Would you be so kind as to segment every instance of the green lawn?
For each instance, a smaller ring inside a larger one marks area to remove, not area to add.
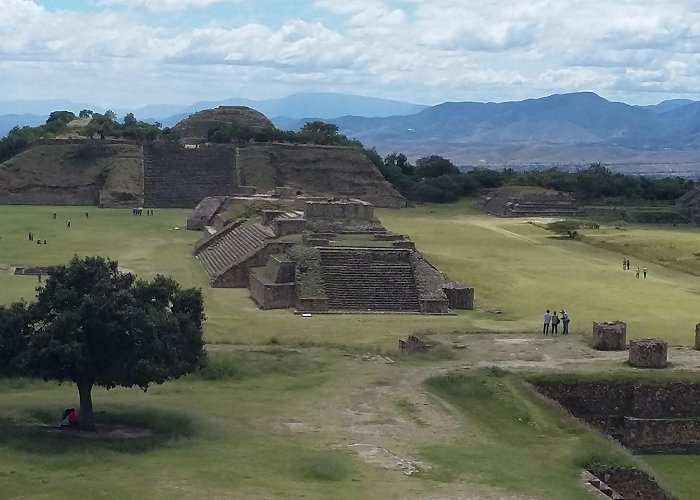
[[[700,482],[692,476],[696,457],[645,457],[641,462],[570,419],[523,388],[519,375],[490,374],[489,370],[465,370],[445,384],[444,374],[480,361],[470,350],[440,349],[425,359],[398,359],[392,363],[374,355],[379,352],[395,357],[396,340],[413,331],[444,338],[476,332],[515,332],[527,338],[538,337],[544,308],[568,309],[576,336],[590,334],[592,321],[626,320],[630,337],[660,336],[676,344],[691,345],[697,316],[698,280],[682,266],[669,267],[663,252],[647,250],[669,241],[685,256],[700,244],[700,233],[692,227],[630,226],[624,231],[606,227],[580,241],[561,240],[526,220],[496,218],[476,213],[470,203],[376,212],[392,232],[410,235],[427,257],[452,278],[476,287],[477,309],[450,316],[390,315],[314,315],[307,319],[287,311],[259,311],[244,290],[210,289],[205,272],[190,253],[200,234],[183,230],[187,210],[157,210],[154,217],[131,215],[131,211],[75,207],[0,207],[0,304],[33,296],[37,278],[9,275],[9,265],[63,264],[75,254],[108,256],[144,278],[161,272],[204,291],[207,319],[205,331],[213,362],[205,372],[151,388],[146,394],[136,389],[95,390],[94,400],[103,420],[126,420],[151,430],[153,434],[128,440],[86,439],[50,429],[64,407],[74,404],[77,393],[71,385],[0,380],[0,489],[7,498],[60,498],[79,492],[91,498],[406,498],[480,496],[484,498],[588,498],[578,485],[577,469],[597,455],[610,461],[651,466],[680,498],[694,498]],[[412,477],[368,463],[351,451],[353,444],[380,444],[395,454],[428,464]],[[643,281],[620,269],[625,256],[648,265],[650,277]],[[588,373],[608,370],[607,364],[587,364]],[[49,245],[37,245],[27,240],[29,230]]]

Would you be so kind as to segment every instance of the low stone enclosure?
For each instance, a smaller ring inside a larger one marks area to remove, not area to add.
[[[557,216],[575,216],[583,214],[583,209],[570,194],[556,191],[540,189],[531,192],[525,191],[517,192],[503,188],[494,192],[485,199],[483,207],[487,213],[504,217],[526,217],[540,216],[544,217]]]
[[[574,380],[556,377],[530,380],[531,384],[542,394],[556,401],[574,416],[621,443],[635,453],[678,454],[700,453],[700,382],[644,382],[621,380]]]
[[[429,314],[444,314],[456,309],[474,309],[474,289],[450,280],[415,249],[415,244],[404,236],[390,234],[375,217],[372,204],[359,200],[296,196],[286,204],[290,207],[304,206],[303,212],[295,209],[262,210],[257,222],[242,220],[226,221],[221,215],[224,207],[234,203],[236,199],[203,199],[188,220],[188,228],[204,228],[207,236],[196,245],[194,254],[206,270],[214,287],[248,287],[252,298],[263,309],[295,308],[298,312],[405,312]]]

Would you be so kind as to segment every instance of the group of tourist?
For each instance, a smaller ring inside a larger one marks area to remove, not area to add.
[[[41,245],[45,245],[47,244],[47,240],[45,239],[36,239],[34,233],[30,231],[28,234],[28,239],[31,243],[32,242],[36,241],[36,244]]]
[[[624,260],[623,258],[623,270],[630,270],[630,260],[625,258]],[[648,269],[645,265],[642,269],[643,278],[646,279],[647,277]],[[635,274],[635,278],[638,279],[640,278],[640,267],[638,266],[637,265]]]
[[[550,327],[552,336],[558,336],[558,327],[561,322],[563,328],[562,335],[569,335],[569,325],[570,319],[567,311],[562,309],[559,316],[555,308],[551,314],[548,308],[544,314],[543,323],[543,335],[547,336],[550,332]]]
[[[137,215],[139,216],[143,214],[144,210],[146,211],[146,215],[149,216],[153,216],[155,211],[154,209],[145,209],[140,207],[138,208],[132,208],[132,215]]]

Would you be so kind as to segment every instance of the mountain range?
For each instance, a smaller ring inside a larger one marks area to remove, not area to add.
[[[223,105],[244,105],[252,107],[268,115],[279,129],[298,129],[305,121],[319,119],[337,124],[341,132],[379,150],[383,154],[398,150],[413,158],[427,154],[442,154],[461,164],[474,165],[550,164],[575,165],[598,161],[616,163],[653,164],[665,169],[667,165],[682,165],[700,172],[700,101],[673,99],[649,106],[638,106],[609,101],[592,92],[578,92],[512,102],[447,102],[429,107],[407,102],[341,94],[315,93],[295,94],[285,98],[255,101],[235,98],[218,101],[203,101],[188,106],[172,105],[151,105],[133,111],[137,118],[155,121],[171,126],[195,111]],[[0,112],[11,111],[9,115],[0,115],[0,136],[15,125],[33,125],[43,122],[51,109],[81,109],[87,105],[71,106],[65,101],[0,103]],[[41,105],[45,111],[43,115],[33,114]],[[114,110],[123,116],[129,110]],[[23,109],[32,112],[17,114]]]

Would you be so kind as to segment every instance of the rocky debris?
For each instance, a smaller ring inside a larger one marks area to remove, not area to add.
[[[599,350],[609,351],[626,349],[626,323],[619,321],[612,322],[601,322],[603,323],[594,322],[593,327],[593,348]]]
[[[376,465],[389,470],[397,470],[408,476],[409,476],[419,471],[414,462],[408,460],[400,457],[377,445],[356,443],[349,447],[358,454],[362,459],[368,463]]]
[[[435,346],[424,341],[418,337],[414,335],[409,335],[406,340],[399,339],[399,349],[406,352],[411,353],[420,352],[424,352],[434,347]]]
[[[631,366],[643,368],[663,368],[667,366],[667,342],[657,339],[644,339],[631,342],[629,348],[629,362]]]

